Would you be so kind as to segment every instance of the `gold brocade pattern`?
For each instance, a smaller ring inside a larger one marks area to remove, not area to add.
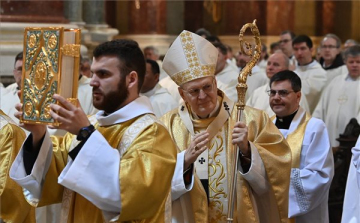
[[[176,159],[176,149],[168,133],[164,127],[158,123],[154,123],[143,130],[139,136],[135,138],[121,158],[120,167],[119,178],[121,198],[121,214],[116,222],[121,222],[132,223],[136,222],[147,223],[165,223],[165,209],[175,165]],[[60,202],[62,191],[58,190],[59,185],[56,179],[67,163],[67,154],[74,140],[74,136],[70,134],[66,134],[64,139],[57,137],[53,137],[53,158],[48,172],[45,179],[43,192],[41,200],[42,205]],[[103,223],[104,221],[101,210],[83,197],[79,193],[75,193],[70,203],[68,223],[88,222],[97,223]],[[126,130],[138,117],[122,123],[106,126],[95,125],[96,128],[104,137],[113,148],[117,148]],[[143,199],[147,197],[150,199]]]
[[[193,38],[191,33],[187,31],[182,32],[180,36],[182,46],[186,59],[188,66],[188,68],[180,72],[171,75],[171,77],[177,85],[181,85],[189,81],[199,78],[214,75],[216,64],[201,65],[199,59],[199,57],[197,53]]]
[[[225,139],[224,130],[221,128],[217,135],[213,137],[210,141],[208,157],[208,169],[209,191],[209,214],[208,218],[210,223],[220,223],[226,221],[227,205],[227,199],[228,193],[226,173],[226,154],[224,148],[224,144]],[[195,133],[205,131],[208,126],[215,120],[215,117],[211,117],[206,119],[191,119],[194,125]]]
[[[245,107],[243,119],[248,128],[248,139],[256,148],[263,162],[270,187],[269,191],[261,197],[269,200],[268,206],[276,207],[276,212],[270,212],[266,210],[259,212],[259,208],[264,207],[260,204],[256,208],[257,202],[263,202],[261,198],[254,202],[251,197],[254,193],[248,182],[239,174],[237,178],[236,203],[234,211],[234,223],[258,223],[262,221],[267,222],[275,222],[288,223],[288,199],[291,163],[291,155],[290,150],[285,140],[274,124],[270,122],[268,116],[263,112],[249,107]],[[208,205],[205,192],[198,178],[195,175],[194,189],[182,196],[190,196],[191,203],[186,203],[188,210],[192,210],[193,222],[209,222],[209,213],[211,210]],[[180,116],[179,111],[175,110],[166,114],[161,118],[180,150],[185,150],[190,142],[191,135]],[[236,120],[237,110],[233,109],[230,117],[226,123],[222,125],[222,129],[227,137],[223,138],[224,150],[226,153],[225,161],[227,166],[224,170],[226,175],[228,186],[232,179],[231,170],[233,153],[232,152],[231,133]],[[218,95],[225,97],[221,94]]]
[[[17,154],[18,154],[22,144],[25,139],[25,132],[20,128],[0,109],[0,208],[0,218],[7,222],[35,223],[35,209],[24,199],[22,188],[9,177],[9,171],[11,166],[14,161]]]
[[[228,191],[227,189],[226,166],[226,162],[222,162],[221,158],[226,156],[224,149],[224,141],[222,135],[217,135],[211,143],[212,143],[209,149],[209,200],[210,198],[209,205],[209,223],[215,223],[226,222],[227,204]]]

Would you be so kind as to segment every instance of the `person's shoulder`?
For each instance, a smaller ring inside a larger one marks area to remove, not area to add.
[[[168,123],[175,119],[180,118],[179,114],[178,113],[178,108],[175,108],[166,113],[161,117],[160,118],[159,120],[166,125],[168,125]]]
[[[321,63],[318,63],[318,62],[314,60],[312,66],[309,67],[309,70],[315,70],[320,73],[325,74],[326,74],[326,70],[319,64]]]
[[[318,131],[324,129],[326,129],[326,126],[323,120],[320,119],[315,117],[311,117],[307,125],[307,129],[309,129],[313,131]]]
[[[23,129],[17,125],[15,121],[14,121],[8,116],[0,110],[0,131],[3,133],[7,132],[8,133],[14,135],[14,134],[21,135],[21,136],[25,137],[25,133]]]
[[[338,86],[340,82],[344,82],[347,76],[347,73],[343,73],[335,77],[330,81],[329,86]]]
[[[250,106],[245,106],[245,110],[246,112],[250,112],[259,114],[266,113],[264,111]],[[236,105],[235,108],[236,110]]]
[[[269,119],[269,118],[268,114],[264,111],[253,107],[247,106],[245,106],[245,112],[249,117],[250,115],[253,119],[258,118],[262,118],[260,119],[266,118],[264,119]],[[235,108],[233,109],[236,109],[236,105]]]

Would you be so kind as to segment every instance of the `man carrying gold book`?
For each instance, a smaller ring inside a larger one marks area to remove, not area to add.
[[[221,91],[217,87],[217,82],[214,76],[218,50],[210,42],[195,34],[184,30],[172,44],[163,61],[163,68],[179,86],[179,92],[184,101],[179,108],[166,114],[161,118],[178,147],[177,162],[172,182],[172,223],[196,223],[201,222],[222,223],[227,222],[228,202],[232,180],[233,158],[233,145],[238,146],[241,152],[240,161],[241,165],[238,169],[234,215],[234,223],[254,223],[259,222],[264,223],[287,222],[289,179],[291,164],[291,156],[289,147],[279,131],[264,112],[246,106],[244,112],[244,119],[241,123],[236,121],[237,110],[233,102]]]
[[[34,206],[62,202],[61,222],[72,222],[76,223],[87,222],[168,222],[171,205],[170,196],[170,185],[176,161],[176,149],[167,130],[158,122],[153,114],[149,100],[145,97],[139,97],[139,93],[145,74],[145,59],[137,43],[130,40],[114,40],[100,45],[95,49],[92,67],[92,78],[90,84],[93,88],[93,106],[101,111],[88,119],[82,109],[74,106],[58,95],[53,95],[63,106],[51,104],[51,117],[62,124],[57,128],[65,129],[69,132],[63,137],[50,137],[45,125],[22,124],[24,128],[31,132],[10,170],[10,177],[23,187],[26,199]],[[20,117],[22,113],[17,111],[16,116]],[[16,109],[20,110],[22,105],[18,104]]]

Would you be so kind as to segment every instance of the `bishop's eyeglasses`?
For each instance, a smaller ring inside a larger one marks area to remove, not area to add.
[[[296,91],[280,90],[268,90],[267,92],[270,97],[274,97],[277,93],[280,97],[285,97],[289,94],[293,92],[297,93],[296,92]]]
[[[192,89],[187,90],[182,88],[182,90],[186,92],[192,96],[194,97],[198,97],[200,93],[201,89],[205,94],[209,94],[212,91],[214,86],[214,82],[215,82],[213,78],[213,82],[212,80],[211,84],[205,84],[202,88]]]

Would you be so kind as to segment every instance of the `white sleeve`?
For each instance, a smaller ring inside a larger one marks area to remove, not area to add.
[[[304,214],[312,210],[324,201],[328,194],[331,183],[334,173],[334,164],[332,151],[330,145],[328,134],[324,123],[318,119],[312,118],[308,123],[303,141],[301,155],[300,168],[292,168],[291,173],[289,195],[289,217],[292,217]]]
[[[177,199],[184,194],[192,189],[194,184],[194,172],[195,168],[193,166],[192,171],[191,181],[190,185],[185,185],[183,176],[184,174],[184,168],[183,170],[184,162],[184,157],[185,151],[183,151],[177,154],[177,160],[174,173],[172,180],[171,187],[171,193],[172,201],[176,200]]]
[[[114,217],[120,213],[121,209],[120,180],[119,176],[120,160],[120,155],[117,149],[112,148],[108,143],[106,139],[102,136],[100,132],[95,131],[87,140],[74,160],[70,160],[58,178],[58,183],[82,195],[101,210],[107,213],[112,213],[112,217]],[[111,219],[111,216],[106,217]]]
[[[31,175],[27,175],[24,165],[24,161],[23,152],[24,148],[22,147],[12,165],[10,169],[9,174],[10,178],[12,179],[25,189],[24,194],[26,198],[31,205],[37,206],[41,196],[42,186],[45,176],[49,168],[51,162],[52,156],[52,144],[48,130],[45,135],[37,158],[30,174]],[[29,135],[25,142],[33,136]]]
[[[243,177],[249,184],[256,194],[260,195],[265,193],[269,190],[270,186],[270,184],[268,180],[263,162],[259,154],[257,149],[253,143],[249,142],[250,143],[251,153],[251,165],[247,173],[243,173],[243,171],[240,164],[240,173]]]
[[[353,156],[351,160],[351,164],[353,164],[356,170],[356,174],[357,184],[360,191],[360,137],[359,137],[355,146],[355,147],[352,148],[352,152]]]

